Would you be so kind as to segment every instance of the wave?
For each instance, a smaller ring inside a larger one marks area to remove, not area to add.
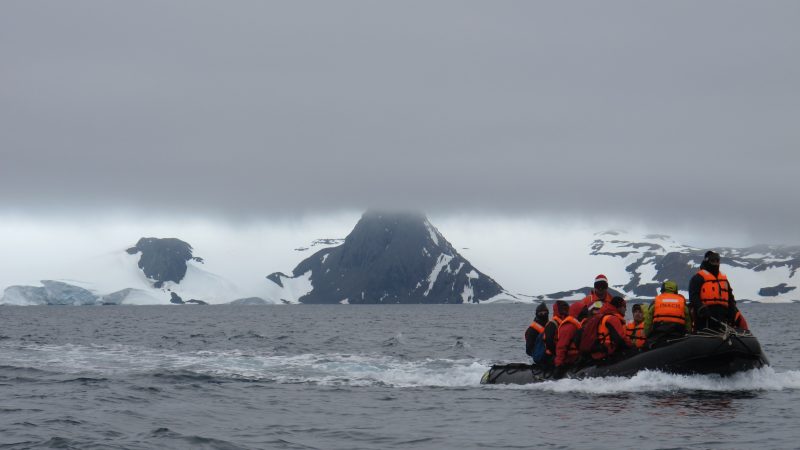
[[[800,389],[800,371],[777,372],[771,367],[764,367],[726,377],[715,375],[679,375],[653,371],[643,371],[630,378],[616,377],[593,378],[580,380],[566,379],[523,385],[513,385],[495,386],[500,389],[512,389],[535,390],[557,393],[578,393],[599,395],[647,392],[651,393],[664,392],[687,392],[692,391],[715,392],[739,392],[791,390]]]
[[[31,345],[23,347],[0,347],[0,358],[5,362],[0,371],[7,373],[23,368],[28,372],[27,377],[47,378],[53,373],[63,380],[66,373],[70,381],[101,382],[110,377],[123,376],[156,377],[165,382],[183,383],[195,381],[218,382],[247,381],[292,384],[312,384],[330,386],[364,386],[461,388],[478,387],[481,376],[489,367],[491,363],[470,358],[444,358],[410,359],[395,355],[373,354],[315,354],[309,353],[290,355],[248,352],[238,350],[182,352],[122,345]],[[642,392],[698,391],[720,392],[800,389],[800,371],[776,372],[771,366],[727,377],[702,375],[688,376],[645,371],[631,378],[612,377],[580,380],[565,379],[520,386],[480,386],[487,389],[518,389],[562,393],[608,394]]]

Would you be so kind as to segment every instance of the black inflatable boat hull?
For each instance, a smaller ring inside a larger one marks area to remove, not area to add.
[[[567,375],[571,378],[581,378],[615,376],[630,377],[643,370],[651,370],[677,374],[716,374],[724,376],[765,366],[769,364],[755,336],[730,334],[722,336],[716,335],[691,335],[677,340],[669,345],[637,354],[627,359],[613,364],[583,367]],[[551,374],[534,365],[513,363],[505,365],[495,365],[481,378],[481,384],[525,384],[549,380]]]

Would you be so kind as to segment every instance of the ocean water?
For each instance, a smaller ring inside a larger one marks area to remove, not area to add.
[[[494,362],[525,362],[522,335],[532,317],[533,307],[521,305],[264,306],[0,307],[0,448],[36,448],[381,449],[590,448],[799,448],[800,436],[800,305],[748,305],[741,306],[773,366],[728,378],[641,373],[635,377],[556,381],[524,386],[480,386],[480,376]]]

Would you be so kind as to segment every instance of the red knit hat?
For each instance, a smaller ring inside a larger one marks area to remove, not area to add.
[[[607,288],[609,286],[607,277],[602,274],[600,274],[595,277],[594,283],[594,287],[596,288],[603,287]]]

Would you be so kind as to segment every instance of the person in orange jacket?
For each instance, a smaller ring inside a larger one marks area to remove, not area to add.
[[[591,354],[592,358],[600,363],[612,363],[624,358],[626,350],[633,348],[633,344],[627,336],[625,328],[625,320],[624,316],[626,309],[626,301],[621,297],[613,297],[610,303],[604,304],[600,312],[602,318],[598,330],[597,338],[603,349],[602,351],[596,351]]]
[[[586,307],[580,302],[576,302],[569,306],[569,314],[561,323],[558,328],[558,336],[556,342],[556,350],[554,363],[555,367],[553,378],[561,378],[568,369],[577,362],[580,356],[579,348],[580,333],[582,322],[585,318],[588,311]]]
[[[645,346],[645,335],[644,330],[645,326],[644,321],[644,315],[641,304],[634,304],[632,307],[633,320],[627,323],[626,328],[627,336],[638,350]]]
[[[721,258],[719,254],[713,251],[707,251],[701,264],[700,269],[690,280],[689,287],[689,299],[691,316],[696,331],[707,329],[720,329],[726,324],[732,324],[737,310],[734,295],[727,276],[719,270]]]
[[[604,303],[609,303],[612,298],[608,290],[609,286],[607,276],[600,274],[595,277],[593,288],[588,295],[581,300],[583,306],[589,307],[597,301],[601,301]]]
[[[647,333],[648,348],[654,348],[662,345],[671,340],[679,338],[687,334],[688,330],[691,330],[691,319],[685,298],[679,293],[677,283],[671,280],[666,280],[662,283],[661,292],[654,300],[648,312],[650,319],[650,326],[645,326]]]

